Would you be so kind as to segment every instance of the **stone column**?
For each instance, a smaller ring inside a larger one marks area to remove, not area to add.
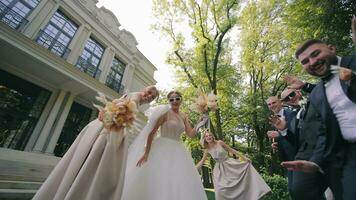
[[[50,134],[52,127],[59,112],[61,106],[64,100],[64,99],[66,92],[62,90],[61,90],[49,115],[45,124],[45,125],[42,130],[39,137],[36,142],[35,146],[33,149],[34,152],[42,152],[43,149]]]
[[[129,90],[131,85],[135,69],[135,65],[134,65],[131,63],[130,63],[126,66],[123,76],[122,85],[124,85],[125,89],[123,90]]]
[[[79,27],[70,44],[68,47],[71,50],[68,56],[67,61],[72,64],[75,65],[77,62],[78,58],[82,53],[84,49],[86,41],[90,37],[91,31],[91,30],[90,26],[86,25],[83,25]]]
[[[34,11],[29,17],[29,21],[25,28],[23,32],[26,36],[32,39],[35,39],[40,29],[43,29],[48,23],[51,18],[58,9],[59,6],[57,2],[49,0],[50,1],[45,2],[43,6],[42,2],[41,1],[37,7],[36,7]]]
[[[43,126],[45,125],[47,118],[50,114],[52,107],[54,104],[58,96],[59,92],[57,91],[54,92],[53,91],[47,103],[46,104],[45,108],[44,108],[40,117],[35,128],[34,129],[29,140],[26,145],[25,150],[30,152],[34,148],[36,141],[40,134]]]
[[[105,49],[104,53],[102,57],[101,64],[100,62],[99,69],[103,70],[102,71],[99,80],[101,82],[105,84],[107,76],[109,73],[112,62],[115,56],[115,48],[111,46],[111,47]]]
[[[63,127],[68,115],[73,102],[75,96],[73,93],[69,93],[69,95],[62,112],[53,131],[53,133],[47,146],[45,152],[46,154],[53,155],[53,153],[57,143],[62,131]]]

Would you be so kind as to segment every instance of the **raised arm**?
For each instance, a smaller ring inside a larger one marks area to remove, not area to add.
[[[196,129],[191,127],[191,125],[188,118],[186,114],[182,114],[183,119],[185,127],[185,133],[186,133],[188,137],[192,138],[195,137],[196,131]]]
[[[217,142],[227,151],[232,154],[233,154],[238,157],[243,161],[249,161],[249,159],[242,153],[232,148],[223,142],[224,141],[218,140]]]
[[[145,148],[145,151],[143,155],[139,160],[136,165],[136,166],[140,167],[141,166],[147,161],[148,157],[151,147],[155,134],[160,126],[164,123],[166,119],[166,115],[164,115],[160,117],[152,130],[148,136]]]
[[[201,117],[200,119],[194,128],[192,128],[188,118],[186,114],[182,114],[183,119],[185,126],[185,131],[188,136],[188,137],[192,138],[195,137],[197,131],[207,123],[208,119],[208,117],[206,116]]]
[[[209,153],[208,152],[205,148],[204,150],[204,153],[202,159],[196,164],[196,168],[198,169],[201,168],[205,161],[208,157]]]

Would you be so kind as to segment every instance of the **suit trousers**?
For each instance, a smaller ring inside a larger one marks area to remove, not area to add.
[[[343,188],[342,189],[343,196],[343,200],[355,200],[356,198],[356,143],[348,143],[347,145],[346,152],[344,168],[343,167],[342,184]]]
[[[320,200],[325,199],[324,193],[327,187],[327,183],[326,182],[325,177],[323,174],[319,172],[315,172],[309,173],[298,171],[294,171],[293,173],[293,177],[292,190],[291,195],[293,200]]]

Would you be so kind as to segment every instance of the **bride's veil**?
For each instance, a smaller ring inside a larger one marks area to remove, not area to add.
[[[147,109],[144,114],[148,117],[148,121],[146,125],[141,131],[130,146],[128,150],[127,167],[127,169],[133,168],[137,165],[136,164],[141,157],[144,153],[146,143],[148,136],[154,127],[159,118],[164,114],[169,111],[170,107],[169,105],[160,105]]]

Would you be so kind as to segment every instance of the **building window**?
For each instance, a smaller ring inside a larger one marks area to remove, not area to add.
[[[111,69],[108,76],[106,81],[106,85],[108,86],[119,93],[122,93],[123,91],[123,87],[121,84],[123,76],[125,69],[125,65],[123,62],[116,58],[114,58],[111,67]]]
[[[62,157],[73,143],[77,136],[80,132],[89,122],[91,116],[92,110],[89,108],[78,103],[74,102],[73,102],[67,118],[62,130],[61,134],[55,148],[54,153],[55,156]]]
[[[37,39],[37,42],[57,55],[61,57],[66,58],[70,51],[68,47],[78,27],[75,23],[66,16],[60,11],[57,11],[53,16],[44,30],[40,30],[39,35]]]
[[[0,70],[0,143],[0,147],[9,148],[19,150],[24,150],[27,143],[30,138],[35,127],[42,113],[45,106],[50,98],[51,92],[40,87],[8,73],[4,71]]]
[[[89,38],[86,43],[82,54],[78,59],[76,66],[82,71],[97,79],[100,77],[101,71],[99,68],[99,65],[104,51],[104,47],[99,43],[93,39]]]
[[[0,0],[0,20],[5,23],[9,25],[11,27],[18,30],[21,30],[28,21],[27,21],[26,17],[28,17],[33,10],[38,4],[40,0]]]

